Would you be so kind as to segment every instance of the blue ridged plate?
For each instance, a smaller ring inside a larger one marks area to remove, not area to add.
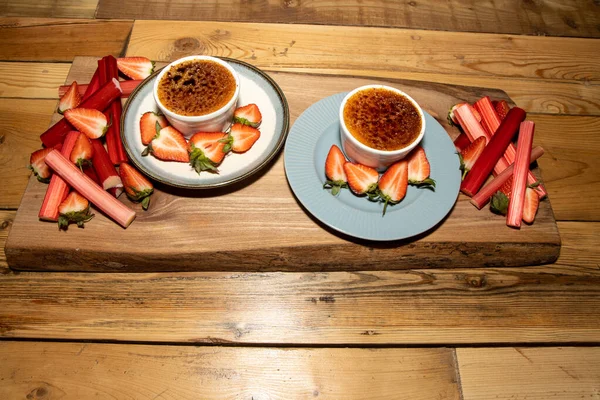
[[[331,195],[330,191],[322,188],[325,181],[324,167],[329,148],[334,144],[341,148],[339,128],[339,108],[346,93],[340,93],[321,100],[311,106],[301,114],[291,128],[286,142],[284,155],[285,169],[288,181],[295,195],[308,212],[324,224],[342,233],[358,238],[376,241],[387,241],[405,239],[425,232],[436,226],[451,210],[457,199],[461,181],[459,162],[454,145],[445,130],[432,116],[425,112],[426,122],[426,132],[421,143],[431,164],[431,177],[437,182],[435,191],[409,186],[406,196],[400,203],[388,206],[385,216],[382,216],[383,203],[370,201],[363,197],[356,196],[344,188],[338,196]]]

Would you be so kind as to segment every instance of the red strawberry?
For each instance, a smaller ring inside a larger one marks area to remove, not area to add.
[[[463,172],[462,179],[463,179],[473,166],[485,147],[486,143],[485,137],[481,136],[464,149],[459,153],[460,164],[460,168]]]
[[[142,144],[144,145],[148,145],[156,135],[156,123],[158,123],[161,128],[166,128],[169,124],[165,116],[154,112],[147,112],[142,115],[140,122],[140,128]]]
[[[244,125],[248,125],[256,128],[261,124],[262,118],[261,112],[256,104],[249,104],[242,107],[237,108],[234,112],[234,122],[240,123]]]
[[[533,223],[539,206],[539,196],[535,190],[528,186],[525,193],[525,198],[524,202],[523,215],[522,217],[523,221],[529,224]]]
[[[52,172],[48,165],[44,161],[47,154],[54,150],[56,148],[45,148],[34,151],[31,155],[29,164],[28,168],[33,171],[34,174],[40,182],[44,183],[48,183],[50,179]]]
[[[359,195],[366,194],[373,199],[377,197],[377,184],[379,176],[377,171],[370,167],[355,163],[346,162],[343,168],[346,175],[348,184],[350,188],[354,193]]]
[[[142,156],[147,156],[150,152],[157,158],[164,161],[189,162],[190,160],[188,150],[188,145],[182,133],[171,126],[161,128],[159,123],[157,122],[155,127],[156,131],[156,135],[146,148],[142,154]]]
[[[154,62],[145,57],[126,57],[122,58],[117,58],[117,64],[118,68],[121,72],[127,76],[132,79],[138,80],[142,80],[146,78],[153,73],[154,69]]]
[[[326,180],[322,188],[331,188],[331,194],[335,196],[339,193],[341,188],[347,188],[347,178],[344,169],[344,165],[347,161],[344,155],[337,145],[332,145],[327,156],[325,163],[325,170]]]
[[[101,112],[95,109],[79,108],[68,110],[64,113],[65,118],[79,131],[87,135],[91,139],[97,139],[103,136],[108,129],[108,122],[106,116]]]
[[[76,223],[78,227],[83,228],[85,223],[92,219],[94,215],[89,213],[89,203],[87,199],[75,191],[72,191],[59,206],[58,210],[59,212],[59,217],[58,221],[59,229],[64,229],[66,230],[71,222]]]
[[[227,134],[220,132],[198,132],[191,137],[189,143],[190,159],[190,163],[195,170],[199,173],[202,171],[211,171],[218,172],[217,166],[221,163],[226,154],[225,148],[226,146],[225,142],[227,138]]]
[[[119,167],[119,174],[123,183],[124,189],[128,197],[132,200],[137,202],[141,202],[143,209],[145,210],[149,207],[150,196],[153,192],[153,184],[138,171],[127,163],[121,163]]]
[[[435,180],[429,178],[430,174],[430,165],[425,152],[421,146],[417,146],[409,155],[407,159],[408,163],[408,182],[412,185],[434,189],[435,187]]]
[[[388,204],[395,204],[401,201],[406,195],[408,185],[409,167],[409,162],[406,160],[402,160],[389,167],[384,173],[379,180],[378,189],[380,200],[384,202],[383,215],[385,215]]]
[[[497,101],[494,105],[496,111],[500,118],[500,120],[504,120],[510,108],[508,104],[505,100],[500,100],[502,101]]]
[[[65,94],[61,98],[59,102],[58,111],[61,114],[70,109],[76,108],[81,102],[82,98],[81,94],[79,93],[77,81],[73,81]]]
[[[93,155],[93,149],[92,144],[89,138],[84,134],[80,133],[77,138],[73,149],[70,155],[70,160],[78,166],[79,166],[82,171],[84,166],[90,166]]]
[[[224,152],[226,153],[231,150],[237,153],[242,153],[248,151],[260,137],[260,131],[252,126],[236,123],[231,126],[229,134],[224,140],[225,145]]]

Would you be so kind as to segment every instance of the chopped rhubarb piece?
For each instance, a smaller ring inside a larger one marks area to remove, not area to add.
[[[515,159],[513,177],[514,177],[509,206],[507,214],[507,225],[516,228],[520,228],[523,217],[524,202],[525,198],[525,193],[527,186],[527,173],[529,169],[531,150],[533,142],[533,138],[535,125],[533,121],[523,121],[520,125],[520,129],[517,147],[517,153]],[[510,115],[506,115],[508,120]]]
[[[118,187],[122,188],[123,186],[122,182],[103,145],[99,140],[96,139],[91,141],[94,149],[94,156],[92,160],[94,169],[104,190],[107,190]]]
[[[110,104],[108,111],[110,118],[113,122],[109,127],[106,136],[107,151],[111,160],[114,165],[118,165],[129,160],[128,159],[121,138],[120,124],[122,112],[122,106],[119,98]],[[105,59],[105,66],[107,74],[110,78],[118,78],[118,73],[117,60],[112,56],[107,56]]]
[[[458,126],[459,125],[459,121],[457,119],[455,114],[455,110],[460,106],[465,106],[469,107],[475,118],[478,122],[481,122],[481,116],[478,112],[471,104],[464,102],[462,103],[458,103],[451,107],[448,113],[447,119],[449,124],[454,126]]]
[[[83,85],[79,86],[80,89],[84,89],[84,91],[82,94],[82,101],[86,100],[99,89],[101,85],[99,81],[98,70],[99,69],[96,69],[89,84],[84,86],[86,87],[84,88]],[[61,96],[59,90],[59,94],[62,98],[62,94]]]
[[[473,113],[474,108],[467,104],[462,104],[455,109],[454,114],[457,120],[462,128],[464,133],[468,136],[471,142],[473,142],[478,138],[482,136],[486,138],[486,144],[490,142],[491,137],[478,120],[477,115]],[[504,170],[508,166],[508,162],[501,156],[494,167],[494,173],[498,174]]]
[[[46,191],[44,199],[38,215],[39,219],[47,221],[57,221],[59,216],[58,207],[68,194],[69,190],[68,186],[60,176],[53,174],[51,178],[50,183]],[[67,135],[60,151],[67,159],[70,155],[80,134],[78,131],[70,131]]]
[[[497,192],[502,185],[513,175],[514,164],[512,164],[487,184],[475,195],[471,198],[470,202],[479,209],[483,208],[489,201],[492,195]],[[543,148],[538,146],[531,150],[531,162],[533,162],[543,155],[544,151]]]
[[[519,125],[525,118],[526,112],[520,108],[514,107],[509,112],[507,116],[502,122],[496,133],[492,138],[461,185],[461,191],[465,194],[471,197],[477,193],[496,165],[498,160],[501,158],[512,139],[518,131]]]
[[[471,142],[468,137],[464,132],[461,132],[458,137],[454,140],[454,144],[457,151],[459,152],[461,151],[468,146]]]
[[[78,169],[66,158],[59,152],[55,150],[47,155],[47,164],[73,188],[106,214],[122,226],[126,228],[133,221],[136,216],[135,212],[116,199],[104,190],[90,178]]]
[[[128,97],[139,85],[143,80],[125,80],[120,82],[122,93],[121,97]],[[79,93],[83,96],[86,92],[90,84],[79,84],[78,87]],[[61,97],[65,94],[69,87],[68,85],[63,85],[58,87],[58,96]]]
[[[115,99],[119,97],[122,92],[119,83],[115,78],[102,87],[86,100],[81,103],[78,108],[88,108],[102,111]],[[43,144],[47,147],[51,147],[63,141],[64,136],[73,129],[72,125],[64,118],[55,124],[40,136]]]

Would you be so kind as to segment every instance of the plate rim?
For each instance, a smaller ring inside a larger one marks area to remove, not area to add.
[[[203,190],[219,188],[232,185],[248,178],[265,168],[279,153],[286,141],[290,128],[290,114],[287,99],[283,91],[277,83],[267,74],[255,66],[247,62],[227,57],[216,57],[230,63],[235,63],[254,71],[267,81],[275,91],[280,100],[283,107],[283,123],[279,137],[272,151],[253,169],[245,173],[222,182],[201,184],[195,184],[175,183],[158,176],[154,172],[150,171],[144,166],[138,163],[136,159],[132,156],[131,146],[125,145],[129,142],[125,134],[125,121],[127,112],[135,98],[146,84],[155,77],[164,67],[158,69],[142,81],[131,93],[123,106],[120,124],[120,135],[130,163],[143,172],[147,176],[156,181],[169,186],[182,189],[199,190]]]
[[[450,205],[447,211],[434,223],[430,226],[411,234],[405,235],[390,235],[387,237],[378,237],[354,231],[343,226],[338,226],[330,220],[321,218],[319,215],[312,211],[310,205],[300,196],[296,192],[297,188],[291,183],[295,178],[290,179],[289,174],[289,166],[292,161],[285,157],[284,162],[285,172],[288,183],[295,197],[302,207],[313,218],[338,233],[352,238],[374,242],[385,242],[404,241],[420,237],[433,229],[446,219],[452,210],[456,205],[460,192],[460,179],[455,189],[456,193],[454,200]],[[341,96],[348,91],[335,93],[318,100],[305,109],[302,113],[296,120],[290,131],[292,131],[297,122],[305,113],[318,104],[329,99],[333,100],[337,96]],[[288,147],[293,141],[287,140],[284,152],[284,157],[290,153]],[[426,114],[439,124],[442,131],[447,132],[439,122],[431,114],[424,110]],[[326,133],[324,129],[318,135],[317,140]],[[311,160],[316,157],[316,153],[311,154]],[[333,116],[333,120],[337,119]]]

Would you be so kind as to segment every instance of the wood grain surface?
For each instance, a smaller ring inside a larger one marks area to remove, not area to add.
[[[147,399],[363,399],[460,399],[453,349],[297,349],[157,346],[100,344],[0,342],[0,375],[4,381],[0,385],[0,397],[6,399],[26,398],[30,399],[86,399],[90,398]]]
[[[1,60],[35,61],[56,61],[71,62],[75,56],[85,55],[101,57],[110,54],[117,57],[124,52],[126,41],[133,25],[133,21],[122,20],[118,21],[106,20],[72,19],[27,18],[6,17],[0,19],[0,41],[2,45],[2,51]]]
[[[71,66],[71,63],[47,63],[25,62],[0,62],[0,98],[13,98],[58,99],[57,87],[64,84],[65,79]]]
[[[242,0],[216,0],[197,2],[190,0],[171,0],[151,3],[140,0],[121,2],[114,0],[99,0],[97,18],[166,19],[288,23],[375,26],[437,30],[541,35],[600,37],[598,5],[592,1],[580,1],[572,0],[557,2],[549,0],[522,2],[515,0],[507,0],[500,3],[488,1],[466,1],[454,0],[441,2],[433,0],[380,2],[376,1],[363,2],[358,0],[335,2],[321,0],[301,1],[270,0],[250,3]]]
[[[245,183],[228,188],[199,193],[159,187],[148,212],[142,212],[139,205],[132,205],[138,212],[137,221],[125,231],[99,213],[86,228],[59,232],[54,224],[39,222],[37,217],[46,186],[31,178],[7,242],[6,255],[12,268],[29,270],[128,271],[177,271],[212,270],[267,271],[408,269],[413,267],[476,266],[517,266],[553,262],[559,256],[560,240],[549,201],[542,202],[534,225],[515,231],[506,227],[504,219],[485,211],[479,212],[462,195],[448,218],[439,227],[415,241],[405,241],[379,244],[353,240],[335,233],[314,220],[300,206],[287,185],[281,156],[271,168]],[[271,75],[286,94],[293,122],[300,113],[319,99],[369,83],[374,80],[343,77],[330,77],[325,81],[320,76],[275,73]],[[420,82],[387,80],[383,82],[398,87],[407,92],[426,110],[446,126],[446,113],[451,106],[461,101],[473,101],[485,94],[498,99],[507,97],[501,92]],[[94,59],[75,59],[69,79],[93,74]],[[146,245],[148,237],[170,231],[169,241],[157,241],[150,248]],[[190,225],[187,216],[192,213],[202,220],[202,224]],[[231,214],[230,209],[245,209],[244,215]],[[41,234],[34,239],[29,233],[37,229]],[[457,131],[448,127],[450,135],[456,135]],[[459,237],[455,234],[457,230],[465,233]],[[212,236],[202,235],[208,231]]]
[[[59,1],[49,0],[3,0],[0,3],[0,16],[5,17],[23,17],[72,18],[93,18],[98,4],[98,0],[63,0]]]
[[[570,347],[530,348],[516,347],[518,348],[479,348],[475,349],[463,348],[456,349],[461,381],[462,392],[465,399],[474,400],[499,400],[520,399],[545,400],[550,398],[565,399],[597,399],[600,395],[600,347],[588,347],[574,348]]]

